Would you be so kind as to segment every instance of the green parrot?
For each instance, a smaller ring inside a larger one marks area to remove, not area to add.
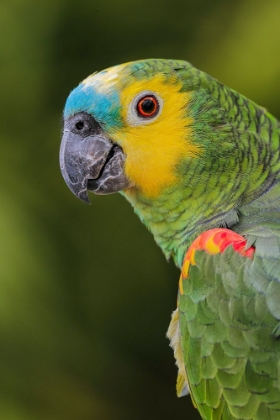
[[[167,258],[173,257],[175,263],[181,270],[177,303],[168,331],[178,367],[177,396],[189,393],[203,420],[280,420],[280,146],[280,123],[263,108],[184,61],[157,59],[147,59],[116,66],[90,76],[69,94],[64,111],[64,131],[60,152],[60,167],[66,183],[76,196],[89,203],[88,190],[101,195],[120,191],[132,205],[141,220],[151,232]]]

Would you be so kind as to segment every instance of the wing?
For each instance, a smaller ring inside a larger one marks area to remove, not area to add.
[[[246,242],[243,237],[227,229],[212,229],[196,239],[186,254],[180,281],[178,305],[179,317],[179,342],[191,395],[204,420],[228,420],[232,419],[275,420],[280,418],[279,370],[280,366],[280,282],[279,239],[270,229],[265,230],[271,235],[271,241],[265,246],[266,233],[256,238],[256,247],[246,248]],[[271,244],[276,237],[275,246]]]

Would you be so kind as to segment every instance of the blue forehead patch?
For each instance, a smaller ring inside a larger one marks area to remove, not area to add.
[[[118,128],[122,125],[121,118],[121,108],[119,102],[119,96],[117,90],[112,90],[105,93],[100,91],[92,86],[82,83],[71,92],[67,99],[64,111],[64,118],[68,118],[79,112],[85,112],[93,116],[99,124],[107,129]]]

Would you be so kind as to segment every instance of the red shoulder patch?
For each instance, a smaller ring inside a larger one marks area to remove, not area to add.
[[[242,236],[235,232],[229,229],[221,228],[215,228],[204,232],[195,239],[189,248],[185,256],[183,263],[179,284],[180,293],[183,294],[182,281],[188,278],[189,266],[192,265],[196,265],[195,258],[195,253],[202,250],[211,255],[213,255],[224,252],[227,247],[231,245],[235,252],[240,254],[245,257],[252,258],[255,250],[253,246],[246,248],[246,239]]]

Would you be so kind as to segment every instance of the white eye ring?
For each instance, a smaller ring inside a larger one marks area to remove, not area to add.
[[[143,91],[135,96],[129,107],[127,117],[127,121],[131,126],[146,125],[150,123],[156,119],[161,114],[163,106],[163,101],[161,97],[156,93],[152,91]],[[146,97],[154,98],[158,106],[155,113],[151,115],[145,114],[140,114],[138,109],[139,103]]]

